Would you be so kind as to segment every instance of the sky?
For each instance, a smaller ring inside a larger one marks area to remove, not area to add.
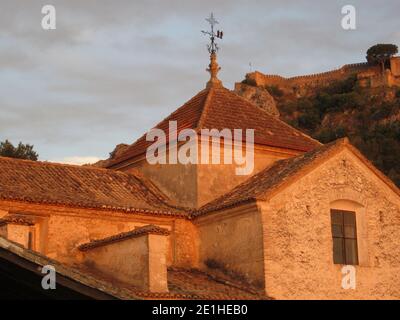
[[[131,143],[204,88],[209,76],[205,70],[210,60],[206,47],[208,40],[200,31],[210,28],[205,19],[213,11],[219,23],[218,28],[224,31],[224,38],[219,45],[218,61],[222,69],[219,75],[226,88],[233,89],[234,83],[242,80],[247,72],[257,70],[264,73],[291,76],[322,72],[337,68],[344,64],[365,61],[365,50],[377,43],[392,43],[400,45],[399,0],[383,0],[379,1],[359,0],[336,1],[332,0],[260,1],[256,0],[236,1],[205,0],[199,1],[133,0],[0,0],[0,141],[7,139],[16,144],[20,141],[34,145],[42,160],[70,163],[86,163],[106,158],[118,143]],[[351,4],[356,8],[356,30],[344,30],[341,25],[343,6]],[[56,30],[42,29],[42,7],[49,4],[56,8]]]

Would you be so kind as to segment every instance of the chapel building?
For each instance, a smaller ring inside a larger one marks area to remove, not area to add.
[[[53,265],[64,287],[96,298],[153,299],[400,299],[400,192],[393,182],[372,165],[346,138],[324,145],[278,119],[223,86],[217,75],[219,69],[214,51],[209,68],[211,77],[205,88],[155,127],[174,137],[184,130],[190,129],[197,134],[191,143],[195,143],[199,158],[208,159],[216,152],[223,158],[234,146],[212,130],[254,129],[254,144],[250,151],[245,143],[238,146],[243,153],[251,151],[254,161],[250,175],[237,175],[237,163],[149,163],[146,154],[152,143],[145,135],[129,146],[124,146],[109,159],[96,166],[78,166],[4,158],[0,158],[0,262],[24,266],[34,274],[41,265]],[[343,266],[354,266],[356,287],[343,288]],[[165,151],[169,159],[169,145],[174,144],[179,150],[187,145],[175,139],[168,139]],[[208,153],[204,154],[204,131],[209,132]],[[170,122],[176,123],[175,132],[170,131]]]

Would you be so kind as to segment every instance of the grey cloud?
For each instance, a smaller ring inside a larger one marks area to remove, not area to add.
[[[292,75],[324,71],[344,64],[364,60],[364,53],[368,46],[380,41],[400,42],[397,14],[400,8],[398,0],[388,0],[377,6],[376,1],[352,0],[358,11],[358,31],[346,32],[340,28],[340,9],[347,1],[292,0],[288,1],[231,1],[99,0],[51,0],[57,10],[57,31],[43,31],[40,27],[42,0],[0,0],[0,81],[6,85],[0,87],[0,139],[9,138],[34,143],[43,159],[58,159],[70,156],[105,156],[119,142],[131,142],[203,88],[207,80],[208,55],[205,49],[207,40],[199,31],[208,27],[204,19],[213,9],[225,32],[225,38],[222,42],[219,60],[222,69],[220,76],[227,87],[233,87],[234,81],[240,81],[249,70],[249,62],[262,72]]]

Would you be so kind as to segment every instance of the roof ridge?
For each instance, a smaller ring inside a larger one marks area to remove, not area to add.
[[[224,88],[225,89],[229,91],[231,93],[235,95],[242,100],[251,105],[264,112],[265,112],[266,115],[272,119],[277,121],[294,131],[295,131],[299,134],[314,141],[320,145],[324,145],[321,142],[315,139],[296,128],[290,125],[284,121],[277,117],[272,116],[272,115],[258,107],[257,105],[241,96],[234,91]]]
[[[90,164],[79,165],[75,164],[70,164],[57,162],[47,161],[38,160],[38,161],[17,158],[7,157],[0,156],[0,161],[18,162],[22,163],[35,165],[37,166],[41,165],[46,166],[63,167],[68,168],[74,168],[85,169],[101,171],[114,172],[113,170],[110,170],[106,168],[99,167],[93,166]]]
[[[385,174],[378,168],[367,158],[363,155],[361,151],[351,144],[348,138],[343,138],[343,145],[346,145],[355,155],[358,158],[370,169],[377,175],[379,179],[383,180],[383,182],[387,184],[389,188],[391,188],[396,194],[400,196],[400,188]]]
[[[334,141],[329,144],[326,144],[305,154],[298,156],[293,159],[294,161],[298,162],[305,158],[309,155],[315,156],[307,163],[306,163],[293,173],[289,178],[290,179],[285,179],[276,185],[272,190],[276,191],[271,193],[275,194],[277,189],[286,184],[290,184],[294,177],[296,177],[302,172],[303,172],[314,165],[319,165],[327,160],[329,160],[329,156],[332,156],[332,154],[341,151],[343,147],[347,146],[346,140],[341,138]],[[257,195],[257,199],[262,200],[266,200],[265,192],[259,192]],[[258,196],[261,194],[265,195],[261,197]],[[320,151],[320,154],[317,152]],[[320,156],[318,159],[318,155]]]
[[[167,119],[172,117],[178,113],[185,107],[189,104],[198,99],[201,94],[210,90],[209,88],[205,88],[200,91],[185,102],[179,107],[165,117],[160,121],[157,122],[153,127],[148,130],[132,143],[128,144],[128,146],[119,156],[114,159],[110,158],[106,160],[111,160],[111,161],[107,166],[107,168],[111,167],[124,161],[125,161],[124,156],[126,156],[130,151],[131,147],[135,145],[139,142],[146,137],[147,134],[151,129],[156,128],[160,125],[164,123]]]
[[[128,211],[169,212],[173,213],[186,212],[187,208],[180,207],[173,203],[169,197],[150,180],[136,171],[130,172],[119,171],[89,166],[85,166],[62,164],[49,162],[35,161],[4,157],[0,157],[0,168],[4,169],[5,179],[13,170],[18,176],[19,172],[22,180],[18,180],[20,184],[26,177],[28,173],[36,172],[39,178],[50,174],[56,178],[45,184],[53,188],[56,186],[60,191],[62,188],[64,193],[76,192],[76,185],[80,187],[80,196],[73,201],[72,198],[61,200],[56,197],[43,195],[43,190],[40,196],[31,190],[24,195],[20,193],[15,193],[15,189],[9,181],[5,188],[1,188],[0,199],[37,203],[46,203],[56,205],[63,205],[77,208],[82,207],[96,209],[106,209]],[[122,190],[127,194],[129,198],[126,203],[119,203],[114,199],[116,190]],[[100,181],[104,187],[99,189],[96,195],[101,198],[95,199],[92,190],[93,185],[91,181]],[[88,196],[84,201],[80,198],[82,193]],[[114,195],[109,195],[107,190],[114,190]],[[32,187],[36,180],[34,178],[29,185]],[[66,189],[65,183],[69,183],[69,190]],[[33,187],[37,192],[38,185]]]
[[[196,127],[195,130],[198,130],[203,124],[205,118],[207,114],[209,107],[211,103],[212,97],[214,96],[214,92],[215,88],[214,87],[210,87],[205,90],[208,90],[207,97],[204,103],[203,109],[199,119]]]
[[[141,185],[142,185],[147,189],[161,202],[172,209],[185,211],[190,209],[183,207],[172,204],[170,201],[172,201],[152,180],[144,176],[141,172],[137,170],[133,170],[133,171],[126,174],[132,175]]]
[[[137,178],[137,180],[141,181],[145,180],[149,180],[137,171],[128,172],[116,170],[100,167],[89,165],[83,165],[69,164],[47,161],[36,161],[24,159],[5,157],[0,156],[0,162],[2,161],[17,162],[26,164],[30,164],[35,166],[52,167],[59,167],[68,169],[73,168],[80,170],[96,171],[110,174]]]
[[[153,127],[150,130],[153,128],[156,128],[165,121],[172,116],[177,113],[182,109],[188,104],[189,104],[193,101],[198,98],[198,96],[204,92],[210,90],[206,88],[200,91],[195,95],[184,103],[179,107],[160,121]],[[140,138],[130,145],[132,145],[136,143],[136,142],[146,135],[149,131],[146,131]]]
[[[170,233],[169,229],[163,228],[153,224],[148,224],[150,225],[145,225],[126,232],[123,232],[106,237],[101,238],[93,240],[78,246],[77,249],[81,251],[87,251],[91,249],[110,244],[122,241],[130,238],[135,237],[146,234],[169,235]]]
[[[41,201],[33,200],[30,198],[26,198],[22,199],[16,198],[4,197],[0,195],[0,200],[4,200],[16,202],[32,203],[37,204],[46,204],[54,206],[59,206],[71,208],[81,208],[99,211],[108,211],[128,213],[146,214],[156,215],[171,216],[186,217],[187,215],[185,211],[179,212],[179,207],[176,207],[176,211],[169,211],[165,209],[151,209],[141,208],[130,206],[99,205],[100,206],[81,204],[67,204],[59,201],[45,200]],[[175,207],[168,206],[172,209]]]

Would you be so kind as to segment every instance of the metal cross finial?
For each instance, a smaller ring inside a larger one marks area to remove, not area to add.
[[[206,18],[206,21],[208,21],[212,28],[217,24],[219,24],[219,23],[214,17],[213,13],[211,13],[209,18]]]
[[[223,35],[223,32],[218,30],[216,34],[214,31],[214,26],[219,23],[214,17],[213,13],[211,13],[209,18],[206,18],[206,20],[211,26],[211,31],[202,31],[203,34],[210,36],[211,43],[207,46],[208,48],[209,53],[212,54],[218,51],[219,48],[218,47],[215,41],[215,37],[216,38],[222,39]]]

